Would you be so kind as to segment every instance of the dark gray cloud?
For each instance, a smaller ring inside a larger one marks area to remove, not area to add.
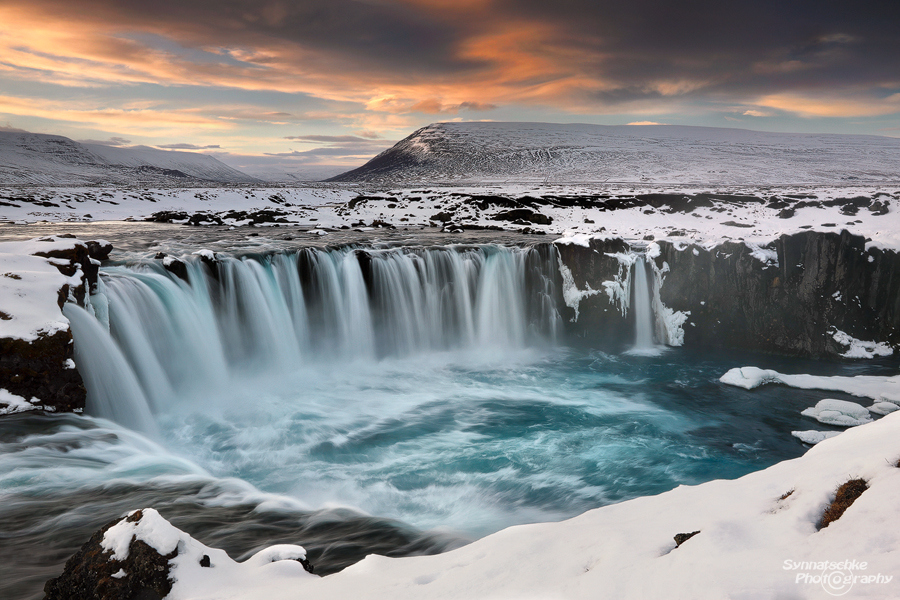
[[[469,13],[446,3],[344,0],[104,0],[29,0],[28,6],[39,6],[58,18],[88,14],[126,31],[147,31],[195,50],[242,49],[221,59],[248,62],[258,69],[295,67],[297,71],[334,72],[389,85],[423,89],[417,98],[420,113],[494,109],[489,100],[445,106],[424,89],[432,82],[481,85],[500,68],[524,91],[566,77],[582,82],[603,81],[602,92],[586,91],[580,100],[607,105],[675,97],[702,98],[719,102],[777,93],[864,93],[874,97],[900,91],[900,1],[884,2],[837,0],[757,0],[753,2],[710,0],[496,0]],[[508,56],[517,53],[539,58],[549,65],[545,70],[514,72],[522,65]],[[485,38],[518,27],[525,33],[523,39],[499,37],[484,45]]]
[[[421,73],[454,72],[477,66],[477,62],[457,57],[455,50],[469,32],[463,21],[450,23],[444,15],[403,3],[387,1],[374,2],[351,0],[159,0],[149,3],[144,0],[82,0],[75,4],[67,0],[36,0],[36,4],[48,6],[54,14],[80,16],[91,13],[101,22],[128,24],[139,31],[148,29],[200,47],[245,47],[252,52],[276,44],[292,44],[345,57],[358,67],[388,71],[412,71]],[[269,60],[263,51],[254,55],[254,62],[264,65]]]
[[[615,102],[652,97],[657,91],[647,86],[647,81],[687,79],[704,82],[703,91],[773,93],[789,90],[817,90],[888,84],[900,87],[900,2],[853,2],[829,0],[757,0],[753,2],[731,2],[719,0],[630,0],[626,2],[599,2],[592,0],[557,0],[551,4],[540,0],[500,0],[500,10],[555,24],[570,33],[570,47],[577,49],[586,62],[586,71],[619,84],[601,100]]]

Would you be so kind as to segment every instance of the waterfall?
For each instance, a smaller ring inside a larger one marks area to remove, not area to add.
[[[304,365],[409,356],[432,351],[486,349],[494,353],[554,342],[562,324],[556,306],[555,251],[485,245],[479,247],[305,250],[292,254],[223,259],[212,269],[196,259],[188,263],[186,282],[153,263],[102,269],[103,306],[108,305],[108,325],[76,306],[66,306],[76,343],[77,363],[89,390],[89,412],[141,429],[151,413],[174,402],[203,401],[228,393],[229,386],[240,377],[286,374]]]
[[[633,283],[635,328],[635,343],[629,353],[641,355],[657,354],[659,349],[654,342],[654,333],[655,325],[650,287],[648,283],[648,275],[644,258],[639,256],[634,262],[633,267],[634,271],[632,279]]]

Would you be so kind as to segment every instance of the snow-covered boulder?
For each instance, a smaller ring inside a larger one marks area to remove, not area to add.
[[[232,597],[246,597],[239,592],[249,581],[265,582],[277,588],[291,589],[305,578],[314,577],[304,549],[299,546],[281,544],[262,550],[242,563],[235,562],[222,550],[208,547],[172,525],[151,507],[135,511],[104,526],[68,561],[62,575],[48,581],[45,587],[45,600],[130,600],[134,598],[145,600],[159,600],[163,598]]]
[[[856,403],[834,399],[822,399],[814,406],[801,411],[802,415],[814,418],[820,422],[825,424],[848,427],[861,425],[873,421],[868,409]]]

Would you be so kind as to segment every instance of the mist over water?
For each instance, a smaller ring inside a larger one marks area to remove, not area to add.
[[[553,251],[489,246],[451,248],[306,250],[299,253],[223,260],[214,273],[198,260],[188,262],[187,282],[151,264],[104,268],[101,293],[91,311],[67,306],[76,342],[76,360],[89,390],[88,417],[24,415],[0,421],[0,536],[0,551],[19,573],[0,590],[36,590],[98,526],[131,509],[153,505],[184,530],[239,557],[276,542],[306,544],[314,564],[336,571],[371,551],[398,555],[441,551],[514,524],[566,518],[602,505],[717,478],[734,478],[804,452],[789,431],[810,428],[798,411],[817,402],[820,393],[773,387],[749,392],[717,383],[727,369],[745,364],[811,373],[812,366],[775,358],[696,354],[674,349],[651,357],[564,347]],[[41,557],[34,565],[21,560],[12,544]]]

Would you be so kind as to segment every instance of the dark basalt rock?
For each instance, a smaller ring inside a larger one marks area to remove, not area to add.
[[[498,213],[491,218],[494,220],[509,221],[539,224],[544,225],[548,225],[552,223],[552,218],[548,216],[533,211],[527,208],[518,208]]]
[[[679,533],[674,536],[674,540],[676,543],[676,547],[679,547],[685,542],[701,532],[700,530],[688,533]]]
[[[668,267],[659,297],[669,309],[691,313],[683,327],[685,347],[725,347],[810,357],[837,356],[848,350],[832,338],[836,328],[858,339],[884,342],[900,348],[900,253],[865,247],[866,239],[843,231],[839,233],[807,231],[783,236],[769,245],[777,256],[778,266],[763,264],[744,243],[726,242],[710,251],[693,245],[679,249],[668,240],[659,241],[660,255],[654,259],[657,270]],[[623,240],[592,241],[590,248],[574,245],[557,245],[561,261],[571,270],[578,290],[603,290],[603,282],[617,279],[619,261],[604,254],[631,250]],[[622,340],[633,339],[633,323],[602,293],[582,299],[578,322],[570,322],[574,312],[566,308],[567,332],[598,342],[615,336]]]
[[[189,280],[187,269],[187,264],[181,260],[173,257],[169,260],[162,263],[165,269],[186,282]],[[164,255],[159,258],[166,258]]]
[[[85,408],[86,392],[82,380],[77,370],[65,367],[67,360],[73,358],[72,334],[68,331],[60,331],[52,335],[43,336],[29,343],[20,339],[0,338],[0,385],[12,393],[27,399],[36,398],[40,400],[39,405],[59,412],[71,412]]]
[[[670,270],[660,291],[662,303],[675,310],[692,312],[685,328],[685,346],[732,347],[812,357],[841,354],[846,351],[831,335],[836,328],[860,339],[900,344],[900,255],[876,249],[866,250],[864,238],[844,232],[838,233],[807,232],[781,236],[771,247],[777,254],[779,267],[767,266],[752,256],[749,248],[739,243],[726,243],[709,252],[695,247],[679,251],[670,242],[660,242],[661,254],[656,260],[657,266],[667,263]]]
[[[59,577],[49,580],[44,586],[45,600],[161,600],[171,592],[172,583],[169,578],[169,560],[177,556],[178,550],[164,556],[141,540],[132,539],[127,559],[121,561],[112,559],[110,551],[103,550],[101,543],[107,530],[124,519],[133,522],[142,518],[142,511],[137,511],[131,515],[112,521],[96,532],[82,548],[67,561],[64,571]],[[115,577],[120,571],[124,571],[124,576]]]
[[[586,290],[588,286],[600,293],[585,297],[579,302],[579,315],[576,322],[574,310],[559,302],[567,333],[583,339],[593,345],[607,341],[620,341],[629,340],[633,337],[634,323],[633,318],[623,318],[619,308],[604,291],[603,282],[617,279],[621,267],[618,260],[609,254],[630,252],[630,245],[622,239],[603,240],[591,239],[589,248],[573,244],[555,244],[560,261],[571,271],[575,286],[580,290]]]

